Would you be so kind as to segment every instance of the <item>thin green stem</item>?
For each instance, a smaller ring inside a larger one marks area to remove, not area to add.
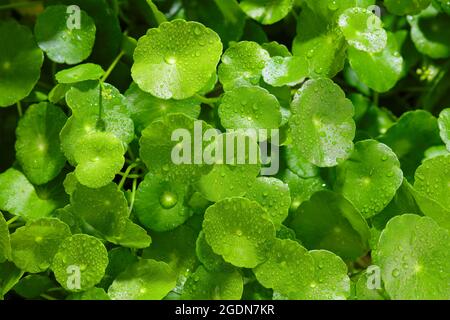
[[[121,51],[109,67],[103,76],[100,81],[103,82],[107,81],[106,80],[112,72],[122,57],[125,53],[124,51]]]
[[[23,112],[21,102],[19,102],[21,101],[17,102],[17,108],[19,116],[20,117],[24,116],[23,115]]]
[[[99,109],[98,118],[98,122],[101,122],[103,113],[103,96],[104,86],[102,81],[100,81],[99,84]]]
[[[15,216],[13,217],[6,222],[6,223],[8,226],[15,222],[16,221],[20,218],[19,216]]]
[[[53,61],[51,66],[52,74],[52,78],[55,85],[57,84],[55,76],[56,74],[56,63],[54,62]]]
[[[57,300],[57,299],[47,294],[44,294],[44,293],[40,295],[41,297],[47,300]]]
[[[31,1],[29,2],[18,2],[0,6],[0,10],[6,10],[19,8],[36,6],[41,5],[41,2],[39,1],[31,2]]]
[[[123,175],[121,180],[118,186],[118,188],[120,191],[123,187],[126,181],[132,170],[138,166],[140,164],[136,163],[134,163],[129,166],[128,167]]]
[[[379,94],[378,92],[374,92],[373,95],[373,104],[378,107],[379,103]]]
[[[130,202],[129,213],[131,214],[132,211],[134,206],[135,198],[137,187],[137,179],[133,179],[132,188],[131,198]]]
[[[215,103],[217,103],[222,98],[218,97],[212,98],[208,98],[198,94],[196,94],[195,97],[197,99],[201,102],[208,105],[212,107],[214,107]]]

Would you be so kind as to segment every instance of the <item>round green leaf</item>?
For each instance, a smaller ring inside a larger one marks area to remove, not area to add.
[[[243,292],[243,278],[238,270],[215,272],[207,271],[203,266],[199,266],[195,272],[187,280],[184,286],[181,299],[186,300],[240,300]]]
[[[401,185],[403,181],[403,174],[400,168],[400,164],[394,152],[387,146],[374,140],[364,140],[356,143],[354,152],[348,160],[338,166],[337,171],[337,178],[335,190],[343,194],[343,196],[353,204],[358,211],[366,218],[372,217],[383,210],[395,196],[397,190]]]
[[[123,167],[125,162],[123,145],[121,141],[110,133],[98,132],[86,136],[79,140],[79,144],[77,149],[74,154],[77,165],[75,172],[76,177],[81,184],[93,188],[99,188],[104,186],[111,182],[115,176]]]
[[[294,86],[304,81],[304,80],[309,74],[308,62],[304,58],[296,56],[292,57],[281,57],[277,56],[271,58],[266,64],[262,72],[263,78],[265,82],[273,86],[278,87],[286,85],[290,86]]]
[[[442,140],[446,145],[448,151],[450,152],[450,108],[447,108],[442,111],[439,116],[438,123],[440,131],[440,135]]]
[[[203,226],[207,242],[212,248],[215,253],[220,255],[228,262],[238,267],[253,268],[264,261],[267,257],[267,253],[272,245],[275,238],[275,229],[272,223],[264,217],[266,214],[265,210],[257,203],[244,198],[230,198],[221,201],[209,207],[206,211]]]
[[[312,257],[305,248],[296,242],[291,240],[284,240],[276,239],[272,248],[269,252],[267,260],[255,268],[253,271],[257,279],[264,287],[273,289],[284,295],[288,296],[300,290],[303,290],[309,286],[312,281],[312,275],[314,271],[314,263]]]
[[[375,262],[380,268],[386,291],[392,299],[406,300],[439,299],[446,300],[450,299],[450,275],[448,271],[450,267],[450,235],[448,231],[439,227],[431,218],[408,214],[393,218],[387,225],[380,237],[377,249],[374,255]]]
[[[90,80],[96,80],[100,79],[103,75],[104,71],[101,66],[91,63],[87,63],[85,64],[77,65],[77,66],[59,71],[55,76],[56,79],[59,83],[68,84]]]
[[[202,158],[204,149],[208,143],[202,138],[206,131],[212,128],[203,121],[194,119],[182,114],[170,114],[160,120],[155,121],[142,132],[142,136],[140,140],[140,152],[141,158],[148,168],[150,172],[165,177],[166,179],[180,181],[194,181],[198,179],[200,175],[207,173],[212,169],[211,165],[205,163]],[[174,133],[180,133],[174,140],[173,137]]]
[[[28,96],[37,82],[40,76],[40,72],[43,61],[43,53],[36,44],[33,38],[31,31],[26,27],[19,24],[14,20],[0,23],[0,42],[3,48],[0,53],[0,107],[10,106]]]
[[[181,113],[193,118],[197,118],[200,114],[200,102],[194,98],[182,100],[172,100],[174,99],[166,100],[157,98],[148,93],[141,90],[136,83],[132,83],[128,90],[126,91],[125,95],[127,99],[128,108],[131,114],[131,118],[133,119],[137,132],[141,132],[154,121],[162,119],[166,115],[170,114]]]
[[[2,263],[6,260],[10,260],[11,254],[10,236],[8,226],[2,213],[0,211],[0,263]]]
[[[272,41],[270,42],[264,43],[260,46],[264,49],[269,52],[270,56],[273,57],[279,56],[280,57],[289,57],[293,55],[289,52],[289,50],[285,45],[281,44],[276,41]]]
[[[353,260],[358,258],[368,252],[368,240],[370,237],[370,232],[367,223],[358,211],[354,208],[352,204],[339,194],[328,191],[319,191],[313,195],[309,201],[304,202],[292,216],[289,221],[288,226],[294,230],[297,236],[308,249],[324,249],[335,253],[345,260]]]
[[[411,37],[414,44],[418,51],[434,59],[446,58],[450,57],[450,21],[447,14],[442,13],[432,6],[428,6],[430,7],[417,16],[408,16],[408,21],[411,26]]]
[[[57,219],[51,218],[46,219],[41,219],[37,220],[17,229],[11,236],[12,261],[22,270],[32,273],[37,273],[42,272],[49,268],[58,249],[63,240],[71,236],[70,228],[64,223]]]
[[[185,222],[192,214],[191,210],[185,206],[185,187],[175,182],[167,181],[161,177],[153,174],[148,174],[138,188],[136,195],[134,209],[135,207],[135,213],[142,225],[149,229],[160,232],[172,230]]]
[[[236,131],[216,136],[218,137],[207,148],[213,147],[215,154],[211,156],[211,162],[215,163],[211,171],[201,177],[195,185],[197,189],[207,200],[216,202],[229,197],[243,196],[256,180],[261,168],[260,161],[260,150],[258,145],[253,138],[246,135],[240,131]],[[234,152],[230,151],[232,146]],[[220,155],[220,150],[223,150]]]
[[[179,293],[188,275],[192,273],[198,263],[195,250],[196,248],[196,244],[197,232],[186,224],[184,224],[179,227],[171,231],[160,233],[152,233],[152,245],[143,251],[142,258],[149,259],[154,259],[160,261],[166,262],[177,275],[177,287],[173,290]]]
[[[59,63],[76,64],[88,58],[91,53],[95,41],[96,27],[93,21],[84,11],[80,11],[80,16],[79,25],[71,15],[66,5],[48,6],[44,12],[38,16],[34,30],[39,47],[46,52],[48,57],[53,61]]]
[[[54,179],[64,167],[66,160],[60,148],[59,134],[65,123],[67,118],[61,109],[49,103],[42,102],[42,103],[31,106],[20,120],[16,132],[17,139],[15,145],[17,158],[24,172],[29,180],[33,183],[39,185],[44,184]]]
[[[316,13],[308,7],[304,7],[301,12],[297,21],[297,34],[294,40],[292,48],[294,55],[300,57],[307,62],[308,68],[308,75],[312,78],[333,77],[343,69],[347,57],[346,52],[348,46],[342,33],[336,25],[329,22],[327,18]],[[319,2],[315,0],[314,3]]]
[[[132,77],[142,90],[162,99],[184,99],[192,96],[206,85],[216,68],[222,53],[222,44],[218,35],[212,30],[197,22],[178,20],[162,23],[158,28],[148,30],[147,34],[139,39],[134,55],[134,63],[132,69]]]
[[[306,300],[345,300],[350,294],[350,280],[347,274],[347,266],[341,258],[331,252],[323,250],[314,250],[309,252],[309,253],[313,259],[314,267],[313,280],[303,290],[299,290],[292,295],[292,298]]]
[[[100,240],[91,236],[81,234],[77,234],[65,239],[59,248],[53,260],[52,269],[55,275],[56,279],[63,288],[69,291],[83,291],[92,287],[99,283],[105,273],[105,270],[108,264],[108,259],[107,250]],[[76,279],[79,274],[79,287]]]
[[[239,87],[226,92],[219,107],[218,111],[221,123],[226,129],[275,129],[279,127],[281,122],[280,104],[276,98],[265,89],[258,87]],[[264,136],[261,140],[265,140]]]
[[[127,201],[123,193],[118,189],[116,184],[111,183],[101,188],[93,189],[78,184],[71,197],[72,210],[75,215],[91,228],[99,232],[106,237],[110,237],[119,236],[125,228],[126,222],[129,214]]]
[[[355,48],[349,48],[348,53],[350,64],[360,80],[370,88],[378,92],[385,92],[391,89],[397,82],[400,78],[403,69],[403,59],[399,52],[397,41],[392,33],[388,33],[387,44],[385,48],[381,52],[375,53],[370,53],[359,50]]]
[[[45,275],[36,274],[32,274],[24,277],[14,286],[14,291],[21,296],[27,299],[36,299],[40,297],[40,295],[44,293],[51,288],[55,287],[55,283],[49,277]]]
[[[397,155],[400,161],[403,172],[408,179],[412,179],[417,168],[420,165],[426,151],[429,147],[441,144],[441,140],[439,136],[439,130],[436,118],[428,112],[423,110],[418,110],[404,113],[399,119],[397,123],[389,128],[385,134],[379,138],[379,141],[389,146]]]
[[[383,290],[381,289],[372,289],[368,286],[369,280],[367,272],[363,272],[357,279],[355,284],[355,293],[354,291],[355,300],[368,300],[372,301],[377,300],[385,300],[385,297],[383,295]],[[375,274],[371,276],[374,278]]]
[[[226,91],[242,86],[257,85],[260,79],[266,63],[270,58],[270,54],[258,44],[250,41],[242,41],[230,46],[223,55],[219,67],[219,79]]]
[[[397,15],[414,15],[419,13],[430,5],[431,0],[384,0],[384,4],[388,10],[390,12]]]
[[[197,239],[196,244],[196,254],[199,260],[207,270],[212,272],[229,271],[233,266],[225,262],[223,258],[215,253],[214,252],[211,247],[207,242],[205,236],[205,232],[201,231]]]
[[[274,224],[278,229],[286,218],[288,214],[291,203],[290,193],[288,185],[283,183],[282,181],[275,178],[263,177],[259,177],[245,195],[246,198],[258,202],[262,207],[266,209],[268,214],[267,216]]]
[[[243,11],[250,17],[255,20],[265,25],[272,24],[281,20],[288,15],[292,8],[294,4],[294,0],[245,0],[240,2],[240,6]]]
[[[386,47],[387,41],[387,34],[382,26],[382,22],[379,17],[367,9],[354,7],[346,10],[339,16],[338,24],[348,43],[355,48],[362,51],[372,53],[381,52]]]
[[[417,170],[415,174],[415,180],[414,187],[417,191],[421,192],[445,208],[450,211],[450,155],[443,155],[445,156],[440,156],[426,160]]]
[[[108,290],[108,295],[114,300],[160,300],[166,296],[176,285],[176,275],[169,266],[169,265],[163,262],[147,259],[142,259],[131,265],[116,278]]]
[[[25,176],[24,174],[13,168],[11,168],[0,175],[0,210],[4,210],[9,212],[14,215],[20,216],[27,220],[34,220],[49,216],[56,208],[56,204],[49,199],[47,200],[40,199],[35,188]]]
[[[321,79],[317,80],[310,80],[304,84],[295,96],[291,106],[293,114],[290,120],[290,126],[294,148],[308,161],[320,167],[332,167],[336,165],[349,157],[353,148],[353,139],[355,135],[355,123],[353,119],[353,106],[350,100],[346,99],[344,93],[339,86],[335,84],[329,79]]]

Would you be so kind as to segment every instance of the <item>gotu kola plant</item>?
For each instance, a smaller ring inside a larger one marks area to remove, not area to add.
[[[446,1],[303,0],[256,1],[252,0],[121,1],[54,0],[26,2],[0,1],[0,274],[0,298],[9,299],[373,299],[450,299],[450,98],[450,11]],[[276,170],[267,174],[269,165]]]

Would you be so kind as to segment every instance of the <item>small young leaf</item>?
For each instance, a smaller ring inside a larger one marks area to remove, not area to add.
[[[281,20],[288,15],[292,8],[294,4],[294,0],[245,0],[240,2],[240,6],[243,11],[249,16],[253,19],[265,25],[272,24]]]
[[[58,82],[64,84],[70,84],[90,80],[96,80],[100,79],[103,75],[104,71],[101,66],[91,63],[85,63],[87,64],[82,64],[71,68],[62,70],[56,73],[55,77]]]

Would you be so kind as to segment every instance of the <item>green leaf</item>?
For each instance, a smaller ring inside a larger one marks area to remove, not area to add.
[[[225,93],[219,107],[218,112],[222,125],[228,129],[274,129],[279,128],[281,121],[280,105],[277,98],[264,89],[259,87],[238,87]],[[265,140],[265,136],[260,140]]]
[[[100,288],[93,287],[86,290],[87,291],[71,293],[66,299],[67,300],[87,300],[91,301],[96,300],[111,300],[107,293],[106,293],[104,289]]]
[[[238,270],[215,272],[208,271],[203,266],[199,266],[195,272],[187,279],[182,292],[181,299],[186,300],[240,300],[243,292],[243,278]]]
[[[309,70],[308,74],[310,78],[333,77],[344,68],[344,64],[346,59],[346,54],[347,44],[344,37],[336,25],[332,24],[325,18],[315,13],[309,8],[305,7],[301,12],[297,21],[297,34],[294,40],[292,47],[293,54],[307,61]]]
[[[255,20],[265,25],[272,24],[281,20],[288,15],[291,10],[293,6],[294,2],[293,0],[245,0],[240,2],[240,6],[243,11],[250,17]]]
[[[205,133],[211,127],[202,121],[198,121],[182,114],[170,114],[160,120],[155,121],[151,124],[142,132],[142,136],[140,140],[140,154],[141,158],[148,168],[151,173],[162,176],[169,180],[186,181],[195,181],[203,174],[207,173],[212,169],[211,165],[205,164],[202,160],[202,151],[207,146],[207,142],[201,138]],[[175,131],[180,133],[176,141],[172,141],[172,137]],[[176,165],[173,155],[177,158]]]
[[[3,300],[5,295],[17,284],[22,276],[23,276],[24,272],[17,268],[13,263],[9,262],[4,263],[0,264],[0,300]]]
[[[439,131],[438,124],[435,117],[428,112],[423,110],[419,110],[404,113],[395,125],[389,128],[385,134],[379,138],[381,142],[389,146],[397,155],[401,163],[402,170],[407,178],[412,180],[414,173],[424,157],[424,153],[429,147],[441,144],[441,140],[439,136]]]
[[[390,148],[385,145],[374,140],[364,140],[356,143],[354,152],[348,160],[338,166],[337,171],[337,178],[335,190],[340,193],[355,206],[356,209],[366,218],[370,218],[383,210],[395,196],[397,190],[401,185],[403,181],[403,174],[400,168],[400,164],[396,156]]]
[[[367,9],[354,7],[348,9],[341,14],[338,21],[338,25],[350,46],[358,50],[370,53],[375,53],[380,52],[387,46],[387,34],[382,25],[382,22],[379,17]]]
[[[166,100],[157,98],[139,89],[138,85],[133,82],[125,94],[127,100],[127,104],[136,128],[138,132],[142,131],[155,120],[161,120],[166,115],[178,113],[182,113],[189,117],[196,118],[200,115],[200,102],[194,98],[191,98],[183,100]]]
[[[66,101],[72,111],[72,115],[60,133],[61,145],[66,157],[72,165],[76,166],[75,155],[76,151],[81,139],[90,134],[104,131],[112,134],[124,144],[124,147],[134,139],[134,127],[132,119],[130,118],[125,99],[116,88],[108,84],[103,84],[103,90],[97,81],[88,81],[76,84],[66,93]],[[99,121],[99,111],[100,89],[101,90],[102,116]]]
[[[187,22],[183,20],[173,20],[175,21],[162,23],[157,29],[149,29],[147,34],[139,39],[137,47],[134,53],[134,63],[132,69],[132,77],[142,90],[162,99],[185,99],[191,97],[205,86],[218,64],[222,50],[222,44],[218,35],[210,29],[197,22]]]
[[[209,207],[206,211],[203,226],[207,242],[212,248],[215,253],[221,255],[226,261],[238,267],[253,268],[267,259],[267,253],[274,241],[275,237],[275,229],[272,223],[264,217],[267,212],[257,203],[244,198],[228,198],[217,203]]]
[[[136,195],[134,209],[135,207],[135,213],[142,225],[149,229],[160,232],[172,230],[185,222],[192,214],[191,210],[185,206],[186,188],[178,183],[167,181],[162,177],[152,174],[148,174],[138,188]]]
[[[414,44],[418,51],[434,59],[446,58],[450,57],[450,21],[447,15],[438,11],[437,9],[430,5],[427,9],[417,16],[409,16],[408,21],[411,27],[411,37]]]
[[[122,247],[117,247],[108,251],[108,258],[109,262],[105,272],[105,275],[101,282],[99,286],[103,288],[108,288],[119,274],[126,270],[127,267],[134,263],[138,261],[138,258],[130,249]]]
[[[275,178],[263,177],[259,177],[245,195],[246,198],[258,202],[267,212],[267,218],[271,220],[278,230],[282,223],[287,217],[291,203],[291,199],[288,185],[283,183],[282,181]]]
[[[29,95],[40,77],[40,72],[43,61],[43,53],[36,44],[31,31],[26,27],[21,25],[14,21],[2,21],[0,24],[0,42],[3,48],[0,53],[0,107],[4,107],[12,105]]]
[[[303,203],[299,208],[291,217],[287,225],[294,230],[297,236],[308,249],[324,249],[335,253],[345,260],[354,260],[364,255],[368,250],[368,241],[370,234],[368,226],[366,222],[359,212],[354,208],[352,204],[339,194],[328,191],[319,191],[312,196],[310,200]]]
[[[281,57],[277,56],[271,58],[266,64],[262,72],[263,78],[265,82],[273,86],[278,87],[286,85],[290,86],[294,86],[304,81],[309,74],[309,69],[307,60],[302,57],[295,56],[293,57]]]
[[[152,233],[153,242],[151,246],[143,250],[142,258],[149,259],[153,259],[167,263],[177,275],[177,287],[173,290],[178,293],[179,293],[188,275],[194,270],[198,263],[196,256],[196,243],[197,233],[185,223],[179,227],[171,231],[162,233]]]
[[[146,230],[137,224],[133,223],[133,222],[127,218],[124,230],[118,235],[113,237],[108,237],[109,241],[124,247],[136,249],[141,249],[149,247],[152,241],[151,237],[148,235]]]
[[[76,292],[83,291],[92,287],[99,283],[105,273],[105,270],[108,264],[108,259],[107,250],[100,240],[91,236],[81,234],[77,234],[65,239],[59,248],[55,256],[51,267],[55,275],[56,279],[63,288],[67,290]],[[79,274],[79,284],[76,278]]]
[[[123,193],[118,189],[116,184],[111,183],[103,187],[96,189],[89,188],[80,184],[79,183],[71,197],[72,210],[75,215],[91,228],[99,232],[104,236],[109,238],[113,238],[122,234],[126,227],[127,221],[129,214],[127,201]]]
[[[440,135],[442,140],[446,145],[448,151],[450,152],[450,108],[447,108],[442,111],[439,116],[438,123],[440,131]]]
[[[210,172],[202,176],[195,185],[196,189],[209,201],[216,202],[231,197],[243,196],[256,180],[261,168],[260,159],[260,150],[258,145],[252,137],[245,134],[241,131],[236,131],[218,135],[208,148],[212,157],[207,161],[214,162],[214,166]]]
[[[430,4],[432,0],[384,0],[384,4],[388,10],[390,12],[396,15],[412,15],[420,13],[423,10],[427,8]]]
[[[414,187],[417,191],[421,192],[439,204],[445,209],[450,210],[450,190],[449,186],[450,180],[450,155],[446,155],[444,156],[440,156],[424,161],[422,165],[417,170],[415,174],[415,180]]]
[[[284,240],[276,239],[271,250],[269,251],[267,260],[255,268],[253,271],[258,281],[266,288],[271,288],[280,293],[287,296],[294,295],[296,292],[304,290],[312,284],[314,269],[314,262],[312,257],[305,248],[296,242],[291,240]],[[297,271],[302,270],[302,272]]]
[[[67,119],[66,115],[57,107],[43,101],[42,103],[31,106],[20,120],[16,132],[17,139],[15,146],[17,158],[25,174],[30,181],[35,184],[40,185],[44,184],[54,179],[64,167],[66,160],[60,148],[59,134]]]
[[[370,88],[378,92],[386,92],[396,85],[402,73],[403,63],[403,59],[399,52],[397,41],[392,33],[388,33],[387,40],[387,44],[381,52],[373,53],[361,51],[355,48],[349,48],[348,53],[350,64],[358,77],[362,82]]]
[[[80,183],[91,188],[100,188],[109,184],[120,171],[124,165],[125,159],[123,155],[125,151],[122,142],[110,133],[98,132],[86,136],[79,140],[79,144],[74,154],[75,160],[78,165],[75,170],[76,177]]]
[[[160,24],[167,21],[167,19],[164,14],[160,11],[159,11],[158,7],[154,4],[152,0],[146,0],[158,24]]]
[[[93,20],[83,11],[80,12],[80,19],[79,24],[71,17],[67,6],[60,5],[56,6],[48,6],[45,11],[38,16],[34,30],[39,47],[43,50],[52,61],[59,63],[76,64],[88,58],[91,53],[95,41],[96,27]]]
[[[207,271],[214,272],[218,272],[229,271],[234,267],[228,263],[219,255],[214,252],[211,247],[206,240],[205,234],[202,230],[197,238],[196,245],[196,254],[199,260],[203,265]]]
[[[43,200],[39,198],[34,187],[21,172],[13,168],[11,168],[0,175],[0,210],[4,210],[9,212],[14,215],[20,216],[27,220],[34,220],[49,216],[56,208],[55,204],[50,200]]]
[[[24,277],[13,287],[14,291],[21,296],[27,299],[36,299],[40,297],[40,295],[44,293],[55,286],[55,283],[48,276],[37,274],[32,274]]]
[[[308,80],[296,94],[291,105],[293,114],[290,120],[290,126],[294,148],[308,161],[320,167],[332,167],[336,165],[349,157],[353,148],[353,139],[355,135],[355,124],[353,118],[353,106],[350,100],[346,99],[344,93],[339,86],[335,84],[329,79]]]
[[[402,300],[440,299],[445,300],[450,298],[450,289],[448,285],[450,281],[450,276],[447,271],[450,267],[450,235],[448,231],[439,227],[431,218],[414,215],[403,215],[392,219],[381,234],[378,246],[374,256],[375,262],[381,269],[381,274],[387,292],[392,299]]]
[[[258,44],[250,41],[241,41],[229,47],[222,56],[218,71],[219,79],[226,91],[231,90],[237,87],[253,85],[257,85],[262,75],[262,72],[267,62],[270,58],[270,54]]]
[[[46,218],[37,220],[17,229],[11,236],[11,244],[12,260],[21,270],[32,273],[37,273],[45,271],[49,268],[56,253],[60,245],[66,238],[71,236],[70,229],[66,224],[55,218]]]
[[[116,278],[108,290],[108,295],[114,300],[160,300],[176,286],[176,277],[169,265],[163,262],[147,259],[142,259],[131,265]]]
[[[56,73],[55,77],[58,82],[64,84],[70,84],[90,80],[98,80],[104,75],[104,71],[101,66],[91,63],[85,63],[87,64],[82,64],[71,68],[62,70]]]
[[[260,46],[264,49],[269,53],[271,57],[289,57],[293,55],[289,52],[289,50],[285,45],[281,44],[276,41],[272,41],[270,42],[264,43]]]
[[[370,280],[366,271],[364,271],[357,279],[355,285],[355,300],[368,300],[372,301],[377,300],[385,300],[385,297],[383,295],[383,290],[381,289],[372,289],[368,287]],[[375,274],[371,276],[374,278]]]
[[[2,263],[6,260],[10,260],[11,256],[11,251],[10,236],[8,226],[2,213],[0,211],[0,263]]]

